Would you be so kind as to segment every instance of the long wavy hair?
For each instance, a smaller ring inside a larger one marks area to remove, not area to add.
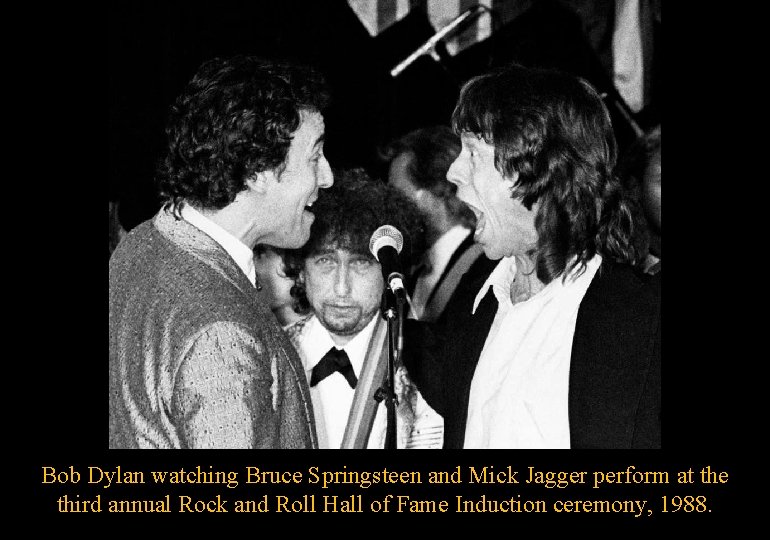
[[[452,127],[458,134],[473,133],[495,147],[495,167],[506,178],[518,177],[512,193],[528,208],[538,201],[535,225],[538,236],[535,258],[537,277],[546,284],[559,276],[566,276],[574,269],[582,273],[587,262],[597,253],[616,262],[634,264],[641,260],[644,250],[635,243],[633,211],[614,172],[617,156],[617,147],[609,114],[600,97],[591,85],[582,79],[556,71],[527,68],[515,64],[469,80],[463,87],[452,117]]]
[[[184,198],[204,208],[219,209],[229,205],[244,188],[246,179],[257,172],[276,169],[279,173],[284,164],[294,132],[300,127],[302,111],[321,112],[328,104],[329,96],[322,76],[308,67],[269,61],[250,56],[238,56],[230,58],[215,58],[204,63],[171,108],[166,129],[168,148],[158,170],[158,181],[161,194],[175,206]]]

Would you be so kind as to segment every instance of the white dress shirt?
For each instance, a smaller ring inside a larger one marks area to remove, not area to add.
[[[397,423],[397,448],[441,448],[443,444],[443,419],[425,401],[411,382],[404,367],[399,365],[395,375],[394,389],[399,401],[396,409]],[[343,439],[355,393],[341,373],[335,372],[310,389],[319,444],[319,448],[332,449],[340,448]],[[313,369],[334,344],[333,338],[314,315],[285,327],[303,363],[308,381],[311,379]],[[376,322],[376,315],[365,328],[343,347],[349,358],[355,374],[359,378]],[[384,448],[387,423],[386,408],[382,401],[376,411],[367,448]]]
[[[324,379],[310,389],[316,423],[316,427],[320,448],[340,448],[343,438],[355,392],[341,373],[335,372]],[[307,321],[298,345],[300,354],[309,383],[313,369],[320,361],[329,349],[335,346],[333,338],[314,315]],[[343,348],[347,354],[356,377],[360,377],[362,367],[376,321],[376,316],[364,329],[350,340]]]
[[[223,228],[206,217],[194,208],[189,203],[185,203],[181,209],[181,216],[188,222],[209,236],[215,241],[229,254],[236,264],[244,273],[248,278],[252,284],[256,286],[256,274],[253,250]]]
[[[474,312],[490,285],[499,303],[499,307],[478,362],[471,385],[464,448],[569,448],[568,387],[572,345],[579,306],[588,287],[601,263],[601,257],[597,255],[588,262],[583,274],[572,272],[565,281],[559,276],[528,300],[513,305],[510,299],[510,289],[517,269],[514,258],[503,259],[488,278],[475,300]]]
[[[430,248],[425,254],[430,266],[430,270],[422,273],[417,279],[412,299],[412,307],[418,319],[423,317],[428,300],[431,294],[445,270],[450,259],[459,246],[472,231],[463,225],[455,225],[441,236]]]

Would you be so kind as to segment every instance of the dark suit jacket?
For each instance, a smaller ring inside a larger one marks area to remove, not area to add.
[[[571,448],[661,448],[660,412],[661,408],[660,319],[660,275],[646,276],[625,265],[616,265],[605,260],[591,283],[579,308],[572,350],[568,398]],[[465,279],[459,286],[458,311],[442,330],[427,323],[405,321],[403,359],[412,378],[429,404],[445,418],[444,448],[463,448],[471,381],[482,349],[497,309],[497,303],[490,291],[475,313],[471,315],[473,302],[486,278]]]
[[[439,326],[445,326],[449,318],[453,317],[458,308],[458,302],[462,300],[463,296],[460,292],[460,284],[470,279],[474,280],[481,279],[481,284],[487,278],[496,265],[498,261],[491,261],[481,252],[468,269],[451,294],[446,304],[434,322]],[[452,274],[458,271],[457,263],[467,250],[475,245],[472,232],[459,245],[450,258],[445,269],[427,299],[428,306],[437,299],[435,297],[438,290],[446,280],[451,279]],[[407,285],[410,295],[414,293],[414,289],[418,276],[412,275],[407,281]]]

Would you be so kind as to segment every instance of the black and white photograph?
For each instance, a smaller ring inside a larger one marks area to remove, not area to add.
[[[661,135],[661,1],[461,0],[341,0],[318,2],[244,2],[221,6],[124,3],[111,8],[109,23],[109,449],[661,449]]]
[[[728,261],[745,271],[747,262],[726,253],[748,227],[723,213],[741,195],[723,172],[737,161],[717,140],[734,135],[713,123],[719,104],[694,77],[701,43],[686,32],[701,24],[697,9],[667,3],[668,37],[663,52],[661,0],[244,0],[228,2],[110,2],[95,19],[85,7],[61,6],[52,31],[33,34],[58,54],[29,63],[43,81],[34,84],[13,73],[21,88],[38,87],[30,109],[43,118],[28,122],[36,136],[22,140],[35,156],[16,160],[48,172],[22,202],[30,224],[40,226],[27,266],[44,298],[27,302],[14,318],[33,330],[28,378],[9,383],[23,390],[23,485],[30,489],[22,507],[80,529],[96,513],[182,522],[197,528],[201,515],[222,523],[223,514],[247,514],[260,529],[268,518],[287,530],[306,518],[319,531],[318,518],[370,517],[376,531],[408,516],[432,525],[491,527],[490,517],[589,529],[592,535],[647,523],[707,527],[744,509],[738,485],[750,479],[743,405],[729,393],[755,394],[737,381],[751,365],[741,335],[728,326],[740,311],[719,302],[747,295]],[[663,298],[661,235],[661,126],[664,100],[667,111],[667,209],[669,257]],[[109,250],[103,256],[104,187],[109,201]]]

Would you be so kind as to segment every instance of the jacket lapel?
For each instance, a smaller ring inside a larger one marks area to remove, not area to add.
[[[258,303],[256,289],[231,257],[220,244],[196,227],[183,219],[178,219],[170,212],[161,210],[155,219],[155,224],[159,231],[169,240],[198,260],[208,266],[236,288],[252,303]]]
[[[571,444],[573,448],[590,447],[630,448],[633,443],[636,413],[651,367],[655,338],[659,321],[658,301],[659,289],[644,286],[644,280],[629,268],[604,261],[579,307],[572,349],[569,388],[569,413]]]

